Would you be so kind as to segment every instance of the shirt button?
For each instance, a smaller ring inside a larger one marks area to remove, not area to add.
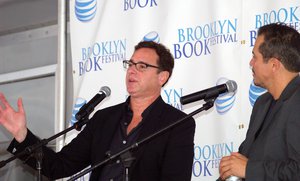
[[[123,144],[126,144],[127,143],[126,140],[123,140]]]

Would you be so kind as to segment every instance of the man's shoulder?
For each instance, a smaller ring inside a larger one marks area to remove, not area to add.
[[[125,103],[123,103],[125,102],[121,103],[111,106],[101,109],[97,110],[94,116],[95,117],[102,115],[110,114],[111,115],[113,114],[114,115],[118,113],[118,112],[122,112],[123,111],[119,111],[124,107]]]
[[[159,109],[162,109],[165,113],[170,112],[174,114],[182,115],[186,115],[184,112],[165,102],[162,98],[161,101],[157,104],[159,105],[157,105]]]

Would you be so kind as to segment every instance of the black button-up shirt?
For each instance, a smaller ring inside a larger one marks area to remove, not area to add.
[[[146,108],[142,114],[142,119],[140,123],[134,128],[131,131],[127,136],[127,128],[131,121],[133,116],[133,113],[130,107],[129,100],[129,98],[128,98],[125,105],[122,117],[121,118],[119,126],[113,137],[112,142],[110,146],[110,150],[107,152],[110,156],[137,142],[143,124],[143,120],[148,116],[152,106],[155,103],[152,103],[147,109]],[[121,158],[119,157],[115,160],[113,160],[107,164],[106,164],[102,170],[101,177],[100,175],[99,181],[123,181],[125,176],[126,176],[124,164],[127,164],[122,162],[122,158],[127,159],[125,158],[132,154],[130,153],[126,153],[122,155],[121,154]]]

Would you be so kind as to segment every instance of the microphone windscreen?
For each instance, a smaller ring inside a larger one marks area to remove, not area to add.
[[[235,92],[237,89],[237,83],[236,82],[232,80],[228,80],[226,83],[226,85],[229,93],[230,92]]]
[[[103,86],[102,88],[101,86],[100,93],[101,91],[107,96],[105,97],[109,97],[111,93],[111,91],[109,87],[105,86]]]

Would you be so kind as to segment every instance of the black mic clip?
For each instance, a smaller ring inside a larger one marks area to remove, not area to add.
[[[89,115],[93,112],[96,106],[105,98],[109,96],[110,96],[111,92],[110,88],[106,86],[105,86],[100,89],[100,90],[90,101],[82,106],[76,114],[75,117],[78,121],[74,124],[76,129],[76,130],[80,131],[82,126],[87,123],[89,119]]]
[[[204,99],[202,99],[206,102],[213,102],[213,104],[219,95],[219,91],[218,90],[214,90],[212,91],[211,91],[206,94]]]

